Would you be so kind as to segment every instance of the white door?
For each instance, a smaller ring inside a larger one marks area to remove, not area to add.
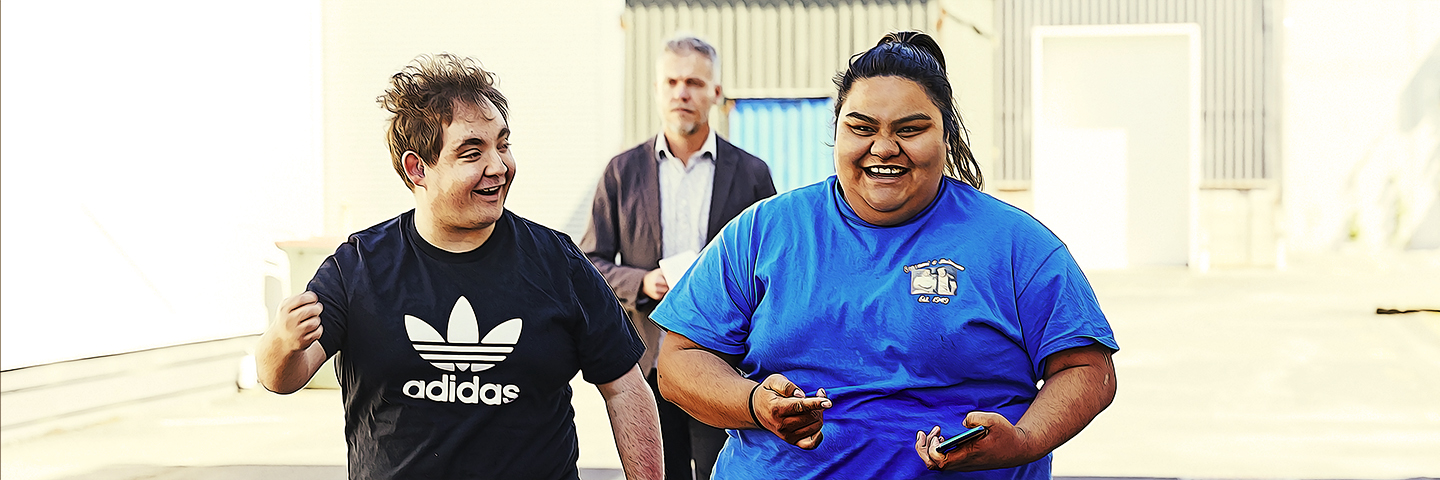
[[[1034,28],[1032,93],[1035,123],[1032,168],[1033,213],[1065,241],[1083,269],[1100,269],[1161,265],[1194,265],[1199,127],[1199,29],[1193,24],[1171,25],[1048,26]]]

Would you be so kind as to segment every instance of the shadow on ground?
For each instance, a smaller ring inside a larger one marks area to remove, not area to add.
[[[253,479],[276,480],[346,480],[346,470],[344,466],[245,465],[171,467],[144,465],[117,465],[103,468],[89,473],[64,478],[63,480],[248,480]],[[624,478],[623,471],[616,469],[580,469],[581,480],[619,480]],[[1053,477],[1057,480],[1181,480],[1176,478],[1134,477]],[[1410,480],[1437,480],[1427,477]]]
[[[64,478],[67,480],[178,480],[234,480],[262,478],[268,480],[336,479],[341,480],[346,479],[346,470],[344,466],[291,466],[269,465],[184,466],[114,465],[101,468],[92,472]]]
[[[250,480],[254,479],[275,480],[345,480],[347,476],[345,466],[252,465],[194,466],[115,465],[102,468],[89,473],[66,477],[61,480]],[[624,478],[623,471],[615,469],[581,469],[580,480],[616,480]]]

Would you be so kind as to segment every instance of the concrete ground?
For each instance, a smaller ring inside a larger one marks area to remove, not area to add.
[[[1440,313],[1376,315],[1376,308],[1440,308],[1440,257],[1432,253],[1377,257],[1358,255],[1298,258],[1283,270],[1235,270],[1194,273],[1181,269],[1140,269],[1094,273],[1090,276],[1123,350],[1115,356],[1120,391],[1114,404],[1077,437],[1054,453],[1056,477],[1292,479],[1297,478],[1362,479],[1440,477]],[[55,433],[0,447],[0,477],[6,479],[286,479],[345,478],[341,403],[336,390],[307,390],[287,397],[252,390],[80,429]],[[600,396],[591,385],[575,383],[585,480],[621,477]]]

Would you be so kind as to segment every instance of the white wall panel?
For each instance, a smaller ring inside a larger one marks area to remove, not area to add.
[[[51,2],[18,0],[3,2],[3,69],[3,202],[3,263],[3,311],[0,315],[0,370],[256,333],[265,325],[264,277],[285,270],[274,240],[318,234],[321,215],[319,32],[320,5],[317,1],[195,2],[149,0],[125,2]]]

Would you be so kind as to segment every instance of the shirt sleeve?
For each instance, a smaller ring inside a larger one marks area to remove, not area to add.
[[[730,222],[702,252],[694,265],[666,295],[650,317],[666,330],[683,335],[703,347],[726,354],[741,355],[746,354],[752,316],[764,292],[763,286],[754,273],[755,257],[752,242],[756,208],[752,206]]]
[[[341,245],[336,252],[323,262],[307,286],[307,291],[315,293],[322,308],[320,317],[323,330],[319,341],[328,356],[332,356],[342,350],[346,342],[348,311],[348,294],[343,277],[345,269],[340,266],[348,259],[353,258],[356,251],[352,244],[347,243]]]
[[[642,291],[643,279],[648,269],[614,263],[621,247],[621,216],[620,185],[623,180],[619,171],[623,156],[614,158],[601,175],[591,207],[591,215],[585,232],[582,236],[579,246],[616,295],[623,307],[636,310],[652,301]]]
[[[1026,348],[1030,354],[1032,371],[1036,378],[1043,377],[1046,357],[1063,350],[1099,343],[1113,350],[1119,349],[1110,326],[1101,309],[1091,286],[1066,247],[1061,244],[1048,255],[1017,295],[1017,306]]]
[[[617,298],[604,279],[586,257],[566,239],[567,253],[573,297],[580,321],[572,333],[575,337],[584,380],[596,385],[612,382],[631,370],[637,363],[644,351],[645,346],[621,307]]]

